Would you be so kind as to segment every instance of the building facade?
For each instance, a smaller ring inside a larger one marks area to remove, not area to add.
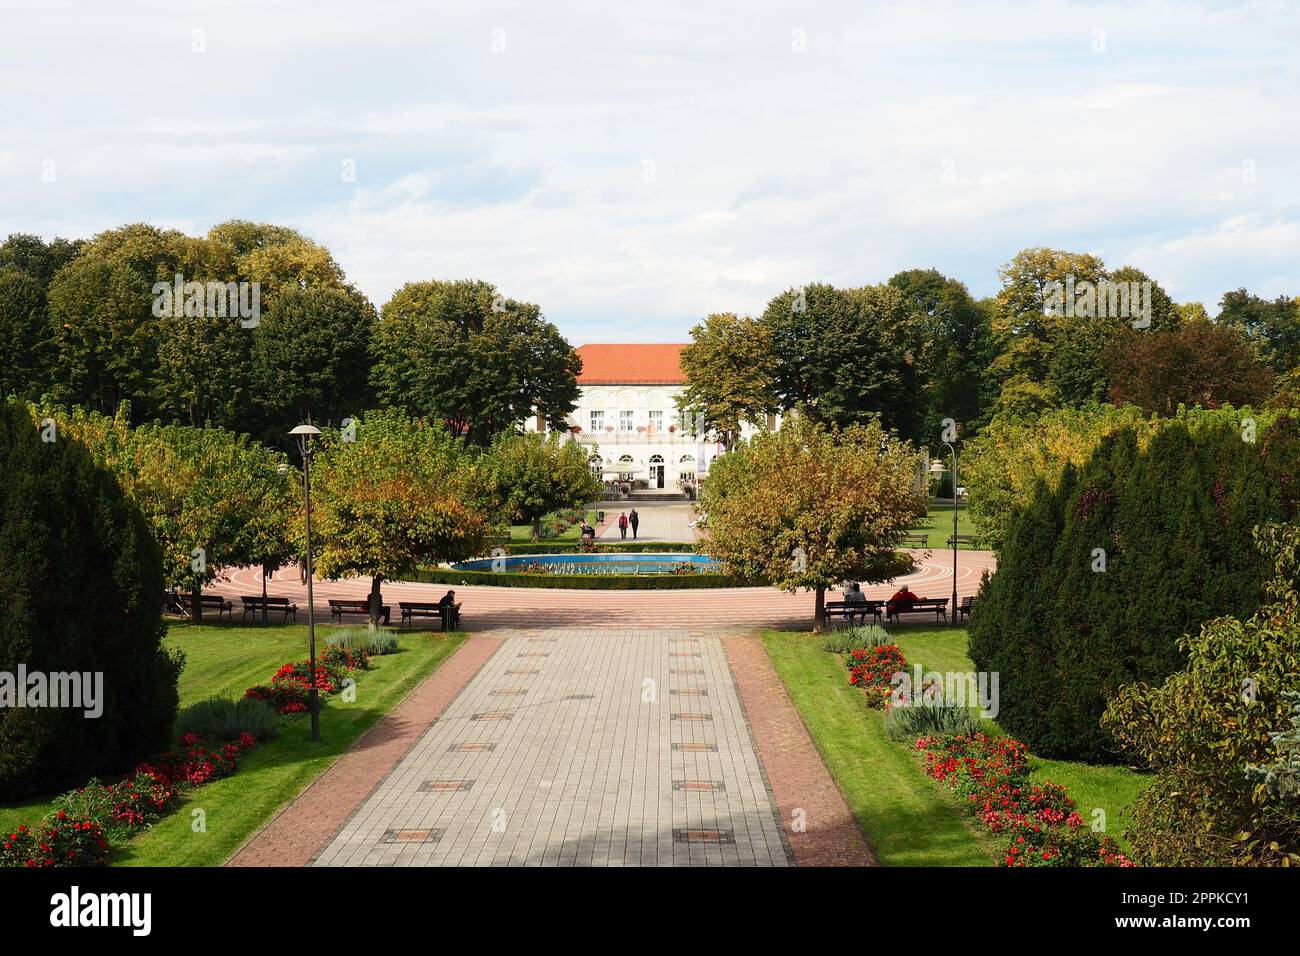
[[[576,349],[584,365],[578,381],[581,390],[577,406],[569,417],[569,436],[589,449],[591,466],[607,483],[664,492],[689,491],[722,448],[710,436],[697,434],[694,423],[680,418],[676,401],[686,381],[679,362],[684,344],[587,344]],[[537,422],[529,422],[529,429],[544,427]],[[752,431],[747,425],[741,435],[746,438]]]

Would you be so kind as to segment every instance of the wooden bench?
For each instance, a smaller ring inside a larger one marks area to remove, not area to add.
[[[226,614],[229,620],[234,604],[219,595],[201,594],[199,600],[200,611],[216,610],[217,614],[217,620],[220,621],[222,614]],[[193,595],[189,593],[180,593],[179,600],[183,611],[188,614],[192,612],[194,602]]]
[[[175,590],[163,591],[163,614],[171,614],[182,615],[186,613],[185,606],[181,603],[179,593]]]
[[[912,548],[926,548],[928,545],[928,533],[906,533],[902,535],[902,546]]]
[[[977,601],[975,597],[971,596],[967,596],[962,599],[958,609],[958,617],[959,621],[970,618]]]
[[[362,615],[368,618],[370,613],[370,599],[329,599],[328,603],[330,608],[331,618],[337,618],[341,624],[343,614],[355,614]],[[380,612],[382,624],[388,625],[390,620],[391,607],[385,604],[381,604]]]
[[[401,626],[413,626],[414,617],[440,617],[443,632],[451,631],[459,622],[455,609],[446,607],[436,602],[399,602]]]
[[[285,597],[267,596],[265,600],[265,607],[268,612],[282,612],[282,622],[286,622],[291,615],[296,619],[297,605],[291,603],[289,598]],[[242,595],[241,600],[243,604],[243,619],[247,620],[249,613],[255,614],[263,609],[264,600],[261,595]]]
[[[952,547],[956,544],[974,544],[974,535],[966,534],[958,534],[956,535],[949,535],[947,542],[948,547]]]
[[[877,600],[849,601],[838,601],[826,602],[825,609],[828,622],[837,621],[851,623],[859,616],[864,624],[869,614],[877,624],[882,623],[882,612],[885,602]]]
[[[913,602],[905,609],[887,609],[887,620],[896,624],[901,624],[900,614],[926,613],[934,613],[936,623],[947,622],[947,616],[948,598],[934,599],[921,598]]]

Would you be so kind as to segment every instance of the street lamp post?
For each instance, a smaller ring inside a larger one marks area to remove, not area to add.
[[[314,624],[313,579],[313,562],[311,532],[310,463],[314,453],[313,439],[321,434],[319,429],[309,424],[304,424],[296,427],[289,432],[297,441],[303,462],[303,478],[305,513],[307,607],[309,628],[309,661],[311,736],[313,742],[320,742],[319,709],[319,696],[317,687]]]
[[[951,625],[959,624],[957,585],[958,561],[958,519],[957,496],[957,452],[953,443],[941,442],[950,451],[952,458],[952,482],[951,487],[953,511],[953,529],[952,538],[953,560],[953,580],[951,600]],[[940,461],[935,461],[930,468],[931,474],[942,475],[946,470]]]

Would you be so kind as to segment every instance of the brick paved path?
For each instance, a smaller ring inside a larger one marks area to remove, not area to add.
[[[472,631],[517,627],[725,627],[740,631],[764,627],[808,630],[812,625],[814,597],[808,591],[793,595],[770,588],[645,591],[599,591],[467,586],[454,589],[464,605],[464,626]],[[948,597],[952,590],[951,552],[936,551],[926,558],[926,552],[916,552],[920,562],[919,570],[892,583],[864,586],[868,598],[886,598],[905,582],[921,597]],[[318,620],[329,621],[328,598],[368,598],[370,586],[368,578],[316,582],[314,588]],[[992,552],[962,551],[959,563],[958,596],[975,595],[982,571],[996,567]],[[448,589],[443,585],[386,581],[382,588],[385,601],[396,611],[396,602],[437,600]],[[260,568],[247,568],[234,571],[230,580],[214,584],[211,589],[232,598],[238,609],[240,596],[261,593]],[[268,583],[269,594],[289,597],[299,605],[298,623],[305,622],[305,589],[299,582],[297,569],[286,568],[276,572]]]
[[[770,790],[720,640],[697,630],[579,630],[514,632],[317,856],[317,865],[716,865],[783,866],[793,861],[777,804]]]
[[[696,516],[690,504],[665,502],[642,502],[625,501],[601,504],[595,507],[605,511],[606,523],[599,531],[601,541],[622,541],[617,523],[619,514],[630,512],[634,507],[639,518],[636,540],[647,542],[659,541],[672,542],[694,542],[697,536],[690,524],[696,520]],[[628,527],[626,540],[633,541],[632,529]]]

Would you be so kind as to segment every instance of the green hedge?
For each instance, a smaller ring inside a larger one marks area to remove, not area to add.
[[[594,553],[696,553],[695,543],[677,542],[620,542],[601,542],[594,548]],[[576,541],[548,543],[516,543],[506,546],[506,554],[514,555],[561,554],[578,553],[580,546]]]
[[[756,585],[733,576],[721,574],[607,575],[578,575],[527,573],[501,573],[478,571],[458,571],[447,569],[422,569],[414,579],[420,582],[452,585],[482,585],[507,587],[599,590],[660,590],[747,587]]]
[[[1128,427],[1103,440],[1082,468],[1068,467],[1057,487],[1040,486],[1032,503],[1010,521],[997,572],[990,578],[970,627],[970,655],[980,670],[1000,673],[1000,725],[1042,756],[1097,761],[1115,760],[1115,742],[1098,724],[1107,702],[1127,683],[1158,684],[1186,663],[1178,639],[1219,614],[1247,618],[1259,604],[1269,565],[1253,544],[1252,530],[1264,522],[1294,520],[1300,495],[1300,418],[1227,410],[1191,413],[1161,423],[1144,447],[1136,430]],[[1256,441],[1243,441],[1243,418],[1258,419]]]

